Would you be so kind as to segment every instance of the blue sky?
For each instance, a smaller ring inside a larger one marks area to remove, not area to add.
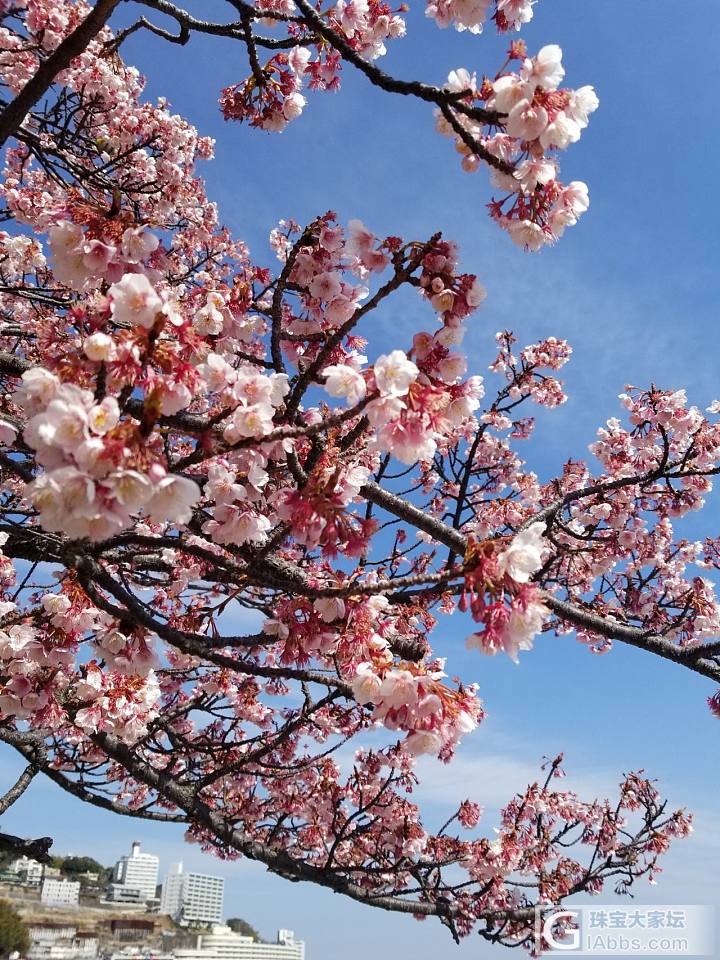
[[[592,208],[556,247],[531,256],[519,251],[489,222],[484,205],[491,196],[486,175],[462,173],[451,143],[435,134],[430,107],[377,91],[346,70],[340,95],[314,94],[303,117],[278,136],[223,123],[216,105],[218,90],[247,74],[241,48],[228,42],[195,38],[183,49],[138,34],[127,43],[123,54],[148,76],[148,96],[168,96],[173,107],[218,141],[216,160],[201,169],[224,220],[261,261],[272,263],[266,235],[282,216],[304,221],[333,208],[342,222],[357,216],[377,233],[424,239],[437,229],[460,243],[463,265],[483,280],[489,293],[466,338],[472,372],[487,373],[495,331],[510,326],[524,343],[549,335],[568,338],[576,351],[566,374],[571,400],[559,411],[543,414],[531,451],[533,469],[546,478],[569,457],[584,457],[598,425],[618,412],[617,395],[626,384],[682,387],[702,408],[718,395],[718,232],[713,180],[720,130],[716,101],[720,74],[717,20],[702,11],[656,0],[539,0],[533,23],[523,33],[531,52],[551,41],[563,46],[568,85],[594,84],[602,102],[582,140],[562,156],[563,177],[589,182]],[[623,772],[645,766],[675,806],[687,805],[697,812],[696,834],[668,857],[659,887],[638,889],[637,902],[720,903],[716,866],[720,852],[718,724],[704,705],[713,688],[707,681],[634,650],[619,647],[601,659],[590,655],[571,638],[542,638],[518,666],[463,651],[464,625],[452,617],[439,627],[436,645],[454,670],[479,681],[489,718],[450,767],[424,762],[429,823],[438,823],[455,801],[468,795],[486,805],[485,827],[492,830],[494,810],[535,776],[541,758],[565,749],[569,783],[590,794],[610,791]],[[49,784],[36,783],[26,800],[3,817],[3,830],[56,837],[56,850],[89,853],[109,864],[136,838],[161,856],[163,870],[174,860],[226,876],[227,915],[242,915],[269,936],[277,927],[291,927],[308,942],[308,960],[408,954],[419,960],[448,956],[485,958],[502,954],[473,938],[457,950],[441,926],[373,912],[325,892],[279,880],[254,864],[221,863],[182,843],[181,831],[129,821],[81,806]],[[408,17],[409,37],[393,45],[382,66],[397,75],[440,83],[455,66],[490,72],[501,62],[507,39],[438,31],[417,6]],[[374,339],[373,353],[408,344],[413,330],[428,324],[430,316],[417,298],[397,299],[368,331]],[[683,528],[691,537],[718,531],[720,514],[714,501]],[[197,0],[190,8],[209,16],[225,7],[217,0]],[[7,756],[3,768],[9,777],[16,761]]]

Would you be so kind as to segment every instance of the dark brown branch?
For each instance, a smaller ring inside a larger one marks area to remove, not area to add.
[[[387,92],[416,97],[423,100],[440,106],[451,103],[455,109],[483,124],[499,124],[505,116],[493,111],[471,107],[461,102],[467,91],[451,92],[417,81],[406,81],[391,77],[374,64],[361,57],[343,37],[330,27],[322,17],[307,0],[296,0],[297,6],[301,10],[304,20],[324,39],[341,54],[342,58],[353,65],[375,85]]]
[[[315,683],[341,691],[348,697],[353,698],[351,687],[340,680],[318,671],[283,667],[267,667],[248,660],[239,660],[208,650],[205,644],[197,640],[194,635],[177,630],[153,618],[139,601],[119,584],[98,564],[90,557],[79,558],[77,567],[79,581],[94,604],[112,616],[132,626],[139,624],[158,635],[183,652],[235,672],[272,679],[291,679]],[[94,581],[125,607],[121,608],[104,599],[95,586]]]
[[[459,122],[453,112],[457,107],[450,108],[446,103],[440,103],[439,107],[443,116],[466,147],[475,155],[491,166],[503,173],[512,175],[514,168],[511,164],[495,156],[473,137]]]
[[[271,311],[271,356],[276,372],[286,372],[281,348],[283,296],[291,273],[298,255],[303,245],[309,243],[312,239],[314,223],[305,228],[300,238],[294,244],[289,252],[275,286],[273,293]]]
[[[144,17],[140,17],[137,21],[130,26],[119,32],[113,40],[109,42],[108,49],[115,53],[125,41],[132,35],[139,30],[144,29],[167,41],[180,45],[184,45],[189,41],[190,35],[189,29],[184,24],[179,24],[177,35],[158,26]]]
[[[238,40],[245,42],[245,32],[241,22],[220,23],[198,19],[182,8],[166,0],[132,0],[134,2],[171,17],[178,24],[179,32],[177,37],[168,33],[167,39],[175,43],[183,42],[179,38],[192,32]],[[297,16],[269,10],[260,11],[250,4],[241,3],[235,6],[241,15],[246,14],[252,20],[273,20],[285,23],[303,23],[303,19]],[[264,48],[276,50],[290,49],[313,42],[316,38],[311,35],[298,37],[272,38],[255,35],[252,40],[256,45]],[[162,35],[157,28],[155,34]]]
[[[259,62],[253,34],[252,30],[250,14],[245,10],[241,16],[250,66],[257,86],[261,88],[265,86],[266,79]]]
[[[82,783],[65,777],[62,772],[54,768],[50,760],[46,756],[30,764],[36,763],[36,772],[40,772],[66,792],[81,800],[99,808],[128,817],[163,822],[188,823],[188,818],[181,814],[175,814],[130,807],[122,803],[116,798],[112,799],[95,794],[83,787]],[[39,753],[46,754],[42,731],[35,731],[25,734],[6,728],[0,728],[0,740],[11,746],[23,756],[27,758]],[[48,841],[48,848],[52,843],[49,837],[34,841],[20,841],[27,846],[31,844],[34,851],[40,850],[39,846]],[[29,852],[25,854],[39,860],[43,858],[36,852]],[[50,858],[46,857],[42,862],[49,862]]]
[[[397,895],[376,893],[336,872],[322,868],[292,857],[286,852],[251,839],[230,824],[222,813],[214,810],[190,787],[182,786],[166,771],[156,769],[141,759],[119,740],[109,734],[99,733],[90,737],[109,757],[119,763],[136,779],[155,790],[165,799],[186,812],[191,819],[205,828],[220,842],[252,859],[263,863],[273,872],[290,879],[310,882],[333,890],[354,900],[392,912],[423,916],[454,916],[459,908],[442,900],[436,902],[404,899],[401,892]],[[534,907],[511,911],[485,912],[479,915],[480,919],[496,920],[501,918],[528,919],[534,915]]]
[[[0,798],[0,815],[4,814],[25,792],[38,772],[38,767],[35,761],[31,761],[23,771],[15,782]]]
[[[467,544],[464,536],[441,521],[433,517],[402,498],[384,489],[372,480],[361,487],[360,493],[368,500],[397,517],[429,535],[434,539],[448,547],[457,554],[464,557]]]
[[[662,478],[665,470],[675,469],[678,465],[665,463],[643,474],[597,483],[568,492],[526,520],[517,530],[521,530],[534,523],[553,519],[563,507],[587,497],[601,495],[631,486],[643,486]],[[702,475],[709,475],[712,471],[702,471]],[[689,475],[683,472],[682,476]]]
[[[663,638],[590,612],[550,594],[545,594],[545,603],[562,620],[610,639],[615,639],[675,662],[713,680],[720,680],[720,665],[711,659],[720,646],[682,648]],[[360,492],[366,499],[432,537],[458,555],[464,557],[467,544],[466,539],[461,533],[402,498],[371,481],[364,485]],[[660,467],[647,474],[633,478],[625,478],[572,491],[533,517],[534,522],[554,516],[563,505],[583,497],[631,485],[653,482]],[[278,558],[268,557],[263,562],[262,581],[265,585],[305,592],[305,578],[299,569]],[[283,427],[269,436],[300,436],[322,431],[335,422],[341,422],[349,416],[348,412],[306,428]],[[196,638],[158,623],[143,611],[141,615],[149,621],[146,625],[160,635],[164,632],[169,642],[198,643]],[[34,365],[11,354],[0,352],[0,372],[18,376]],[[13,555],[33,560],[41,559],[36,544],[18,540],[13,547]],[[190,414],[180,414],[170,420],[180,428],[187,429],[187,425],[200,429],[207,426],[206,419]],[[208,656],[196,647],[192,655]],[[141,401],[134,401],[140,413]]]
[[[584,610],[573,604],[546,593],[543,601],[560,619],[608,638],[620,641],[663,657],[711,679],[720,681],[720,664],[706,658],[702,647],[685,649],[663,638],[634,627],[620,624],[613,620]],[[377,484],[367,483],[360,492],[368,499],[395,515],[422,530],[463,557],[468,543],[462,535],[441,521],[431,517],[401,498],[384,490]]]
[[[610,639],[615,639],[637,648],[656,654],[713,680],[720,681],[720,665],[703,658],[696,658],[693,654],[702,653],[702,648],[685,649],[663,638],[634,627],[621,624],[611,619],[584,610],[574,604],[559,599],[549,594],[544,594],[544,602],[560,619]]]
[[[54,840],[49,837],[44,837],[33,840],[27,840],[8,834],[0,833],[0,849],[12,854],[17,857],[25,856],[43,863],[51,863],[49,852]]]

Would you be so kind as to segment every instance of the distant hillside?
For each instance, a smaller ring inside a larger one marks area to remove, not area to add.
[[[113,868],[104,866],[90,856],[57,856],[52,858],[52,866],[58,868],[70,879],[85,873],[97,873],[99,877],[99,882],[104,883],[108,882],[113,872]]]
[[[245,936],[251,936],[257,941],[264,942],[263,938],[260,935],[255,928],[242,918],[232,918],[226,921],[227,925],[235,932]]]
[[[114,919],[148,919],[154,922],[157,929],[170,930],[175,929],[175,925],[171,918],[157,914],[148,914],[143,911],[119,904],[100,905],[97,900],[81,901],[78,907],[60,907],[44,904],[40,900],[39,891],[13,887],[0,888],[0,896],[12,904],[26,924],[35,923],[50,923],[65,922],[74,924],[86,931],[91,931],[103,924]]]

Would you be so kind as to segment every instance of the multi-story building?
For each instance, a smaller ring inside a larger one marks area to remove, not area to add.
[[[106,894],[107,900],[114,903],[131,904],[139,906],[143,906],[146,902],[145,891],[137,887],[127,886],[121,883],[113,883],[109,884],[106,890]]]
[[[162,888],[160,912],[169,915],[178,922],[186,924],[219,924],[223,917],[224,878],[189,872],[183,872],[182,863],[173,864]]]
[[[28,960],[94,960],[98,953],[98,938],[90,933],[78,932],[76,926],[67,924],[37,923],[29,926],[30,948],[28,952]]]
[[[73,923],[29,922],[27,928],[31,944],[44,944],[53,943],[59,941],[71,940],[75,937],[78,931],[77,924]]]
[[[130,855],[122,857],[116,864],[112,882],[109,889],[109,898],[126,902],[144,902],[155,897],[159,864],[159,860],[156,856],[140,852],[140,842],[134,841],[132,846]]]
[[[34,859],[23,856],[9,863],[7,870],[16,876],[20,882],[34,885],[38,885],[42,882],[44,869],[41,863]]]
[[[173,863],[162,885],[161,892],[160,913],[166,915],[176,918],[179,914],[182,902],[182,893],[185,875],[182,871],[182,863]]]
[[[77,906],[79,901],[80,883],[54,879],[50,878],[45,878],[43,882],[41,890],[41,903],[49,905],[63,907],[70,907]]]
[[[269,943],[256,940],[252,937],[236,933],[225,925],[214,925],[210,933],[198,936],[196,949],[192,950],[173,950],[176,960],[305,960],[305,943],[295,939],[293,931],[279,929],[275,942]]]

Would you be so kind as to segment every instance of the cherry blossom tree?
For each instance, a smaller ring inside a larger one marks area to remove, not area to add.
[[[586,800],[558,787],[562,759],[549,760],[540,779],[506,805],[493,841],[477,830],[480,807],[464,797],[437,833],[425,827],[411,795],[418,754],[450,762],[457,744],[484,719],[477,687],[451,679],[453,650],[432,650],[433,629],[452,613],[467,629],[470,650],[519,660],[540,633],[575,634],[596,654],[626,643],[720,681],[720,609],[708,573],[720,567],[720,538],[695,543],[675,537],[673,521],[702,506],[720,462],[719,404],[702,414],[681,391],[634,390],[622,396],[623,415],[599,429],[591,464],[569,460],[561,476],[542,484],[518,452],[533,430],[532,405],[554,408],[566,399],[558,373],[571,355],[568,343],[552,338],[520,348],[507,330],[497,335],[487,383],[469,372],[460,348],[464,322],[484,301],[479,278],[460,272],[455,244],[435,233],[419,239],[377,236],[359,220],[340,225],[331,211],[305,225],[283,220],[269,235],[278,268],[259,266],[223,225],[194,168],[214,147],[164,104],[143,100],[143,79],[120,58],[125,38],[143,29],[161,42],[187,43],[195,32],[231,38],[248,54],[248,78],[219,93],[224,116],[276,134],[302,113],[308,93],[338,89],[342,69],[354,69],[387,93],[426,100],[468,172],[488,166],[492,184],[491,218],[529,252],[558,240],[589,206],[585,183],[559,181],[558,153],[577,140],[599,102],[591,87],[565,88],[561,49],[551,44],[533,54],[512,38],[506,62],[482,78],[459,67],[442,87],[394,78],[376,66],[388,43],[404,36],[404,13],[378,0],[341,0],[325,9],[306,0],[228,0],[228,22],[202,21],[168,0],[125,0],[138,19],[115,33],[107,24],[119,0],[0,0],[1,137],[5,144],[0,265],[1,477],[0,736],[28,765],[0,802],[3,813],[39,772],[78,799],[126,816],[186,825],[188,837],[222,858],[254,858],[288,879],[311,881],[369,906],[442,921],[456,939],[468,934],[532,950],[535,909],[654,876],[659,855],[691,829],[688,814],[668,811],[652,783],[637,773],[624,777],[615,800]],[[532,0],[429,0],[426,12],[440,26],[479,33],[487,22],[510,37],[533,16]],[[377,357],[371,315],[405,286],[417,293],[417,331],[411,341]],[[237,635],[231,627],[241,610],[257,619],[258,633]],[[720,716],[720,694],[709,695],[710,708]]]

